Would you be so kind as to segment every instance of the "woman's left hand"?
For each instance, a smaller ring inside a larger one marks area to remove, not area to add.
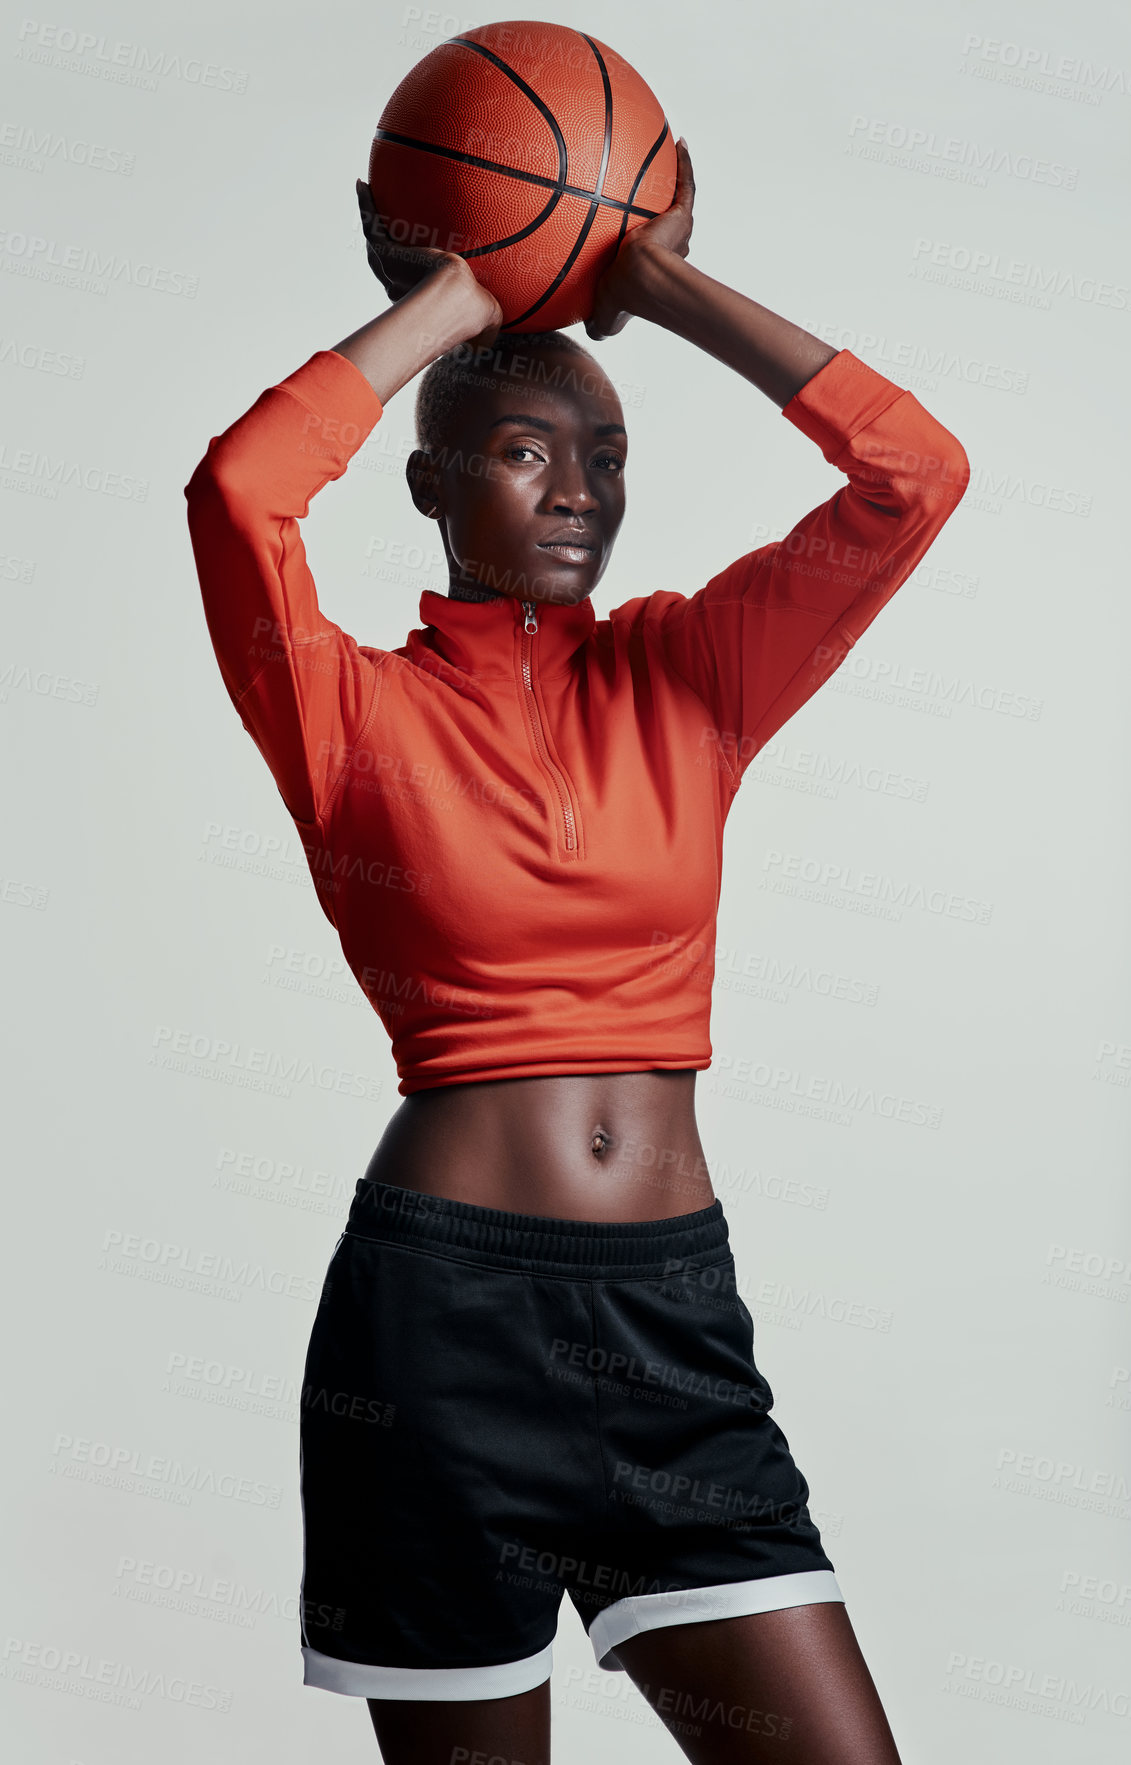
[[[599,341],[619,333],[635,310],[634,296],[637,276],[645,254],[667,251],[686,259],[693,225],[694,177],[687,145],[681,136],[677,144],[677,182],[672,204],[667,210],[634,228],[625,235],[613,261],[598,282],[591,314],[585,321],[585,329],[591,340]]]

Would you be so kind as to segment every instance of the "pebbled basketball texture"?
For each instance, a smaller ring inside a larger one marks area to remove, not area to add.
[[[626,232],[671,206],[676,184],[676,150],[664,112],[651,90],[628,61],[587,33],[536,20],[487,24],[444,41],[414,66],[390,96],[374,134],[368,176],[375,205],[396,239],[463,255],[503,308],[505,329],[525,332],[566,327],[590,316],[596,285]]]

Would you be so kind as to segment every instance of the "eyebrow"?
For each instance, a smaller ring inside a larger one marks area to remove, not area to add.
[[[489,424],[489,430],[505,423],[512,423],[537,428],[552,434],[557,426],[543,418],[523,413],[509,413],[498,417]],[[623,425],[612,423],[597,426],[593,432],[597,437],[616,433],[622,435],[627,439],[627,432]]]

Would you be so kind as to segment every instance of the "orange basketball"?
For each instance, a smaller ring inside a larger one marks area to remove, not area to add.
[[[566,327],[590,316],[595,286],[626,232],[671,206],[676,184],[676,150],[665,115],[653,92],[629,63],[589,34],[538,20],[486,24],[440,43],[405,76],[386,104],[370,149],[369,180],[374,202],[395,240],[455,252],[469,260],[478,279],[497,297],[509,330],[530,331]]]

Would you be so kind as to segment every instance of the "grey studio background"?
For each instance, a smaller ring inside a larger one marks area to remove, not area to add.
[[[21,1765],[375,1758],[363,1704],[301,1686],[296,1392],[319,1285],[356,1181],[399,1098],[386,1035],[344,966],[273,781],[222,691],[200,604],[181,491],[206,444],[273,384],[385,306],[363,253],[352,190],[385,96],[446,35],[517,11],[588,29],[636,64],[691,147],[698,185],[692,261],[907,386],[966,445],[974,475],[960,512],[834,678],[750,767],[729,823],[713,1014],[714,1065],[698,1082],[699,1117],[764,1367],[907,1765],[1110,1762],[1131,1733],[1129,1226],[1125,487],[1126,191],[1131,42],[1112,4],[790,5],[559,4],[455,14],[409,6],[69,3],[62,11],[10,14],[0,33],[3,728],[8,763],[0,901],[7,997],[5,1723]],[[637,321],[596,352],[621,389],[631,436],[628,517],[596,613],[658,587],[688,592],[833,493],[841,479],[749,384],[673,336]],[[403,479],[414,392],[404,389],[341,481],[319,495],[303,530],[324,608],[360,641],[395,648],[417,622],[420,590],[445,587],[432,526],[415,515]],[[602,1674],[567,1600],[554,1653],[555,1756],[625,1764],[680,1756],[626,1676]]]

